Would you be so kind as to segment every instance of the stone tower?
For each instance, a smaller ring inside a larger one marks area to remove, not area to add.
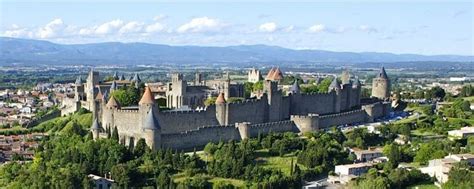
[[[219,123],[219,125],[226,125],[228,124],[227,113],[228,115],[227,109],[227,105],[224,95],[225,97],[224,93],[220,93],[215,102],[216,110],[216,117]]]
[[[335,92],[336,94],[333,104],[334,104],[334,111],[336,112],[340,112],[341,110],[341,101],[342,101],[341,97],[342,92],[340,84],[336,77],[335,76],[332,82],[328,88],[328,92]]]
[[[161,147],[161,128],[155,114],[156,109],[155,107],[151,107],[146,114],[146,115],[143,120],[142,127],[144,135],[143,136],[147,145],[153,150],[155,150]]]
[[[390,81],[388,77],[384,68],[383,66],[377,76],[373,79],[372,84],[372,92],[371,96],[374,97],[384,100],[385,100],[389,99],[390,95]]]
[[[343,84],[348,84],[350,83],[351,75],[349,71],[350,70],[344,69],[346,70],[343,70],[341,77],[342,84],[345,85]]]
[[[226,73],[224,77],[224,84],[223,88],[224,86],[223,92],[224,90],[224,95],[225,99],[229,99],[230,95],[230,81],[231,81],[229,72],[226,72]]]
[[[196,71],[195,76],[194,85],[197,86],[201,85],[205,85],[202,75],[200,72]]]
[[[91,71],[90,71],[85,85],[86,99],[88,103],[88,105],[87,109],[92,110],[95,105],[94,100],[98,91],[97,91],[95,87],[98,83],[99,85],[99,73],[94,71],[91,68]]]
[[[171,82],[169,83],[168,83],[166,95],[167,97],[167,107],[170,108],[178,108],[182,107],[184,103],[183,101],[186,94],[186,92],[187,84],[185,80],[183,80],[183,75],[178,73],[173,73],[171,78],[172,78]]]
[[[76,80],[74,85],[75,89],[75,101],[77,102],[83,100],[84,92],[84,85],[82,79],[81,75],[80,77],[79,75],[78,78]]]
[[[281,110],[282,98],[282,94],[281,90],[278,90],[278,81],[266,80],[265,79],[264,86],[264,91],[267,95],[268,109],[268,121],[272,122],[282,120]]]

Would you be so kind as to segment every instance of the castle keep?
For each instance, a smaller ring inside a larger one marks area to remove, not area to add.
[[[203,146],[210,142],[214,142],[243,139],[273,132],[304,132],[313,131],[339,125],[367,122],[388,115],[390,111],[390,106],[388,102],[371,99],[369,104],[361,98],[361,84],[357,79],[353,80],[344,79],[344,83],[340,83],[335,77],[326,93],[301,94],[297,81],[291,87],[287,96],[278,87],[278,79],[283,76],[279,69],[272,69],[270,76],[265,79],[263,94],[254,99],[249,99],[242,102],[229,103],[224,92],[219,93],[215,105],[211,105],[202,110],[177,111],[177,110],[160,111],[150,88],[146,87],[138,106],[122,107],[114,97],[106,95],[117,86],[120,80],[104,83],[98,81],[98,72],[91,71],[85,85],[78,81],[76,85],[76,104],[92,111],[94,116],[92,130],[94,138],[103,137],[106,128],[117,128],[121,143],[128,145],[133,145],[142,137],[152,149],[160,148],[189,149]],[[183,85],[179,75],[174,75],[171,82],[172,90],[182,90]],[[381,70],[387,81],[385,70]],[[120,84],[126,85],[128,83],[122,82]]]

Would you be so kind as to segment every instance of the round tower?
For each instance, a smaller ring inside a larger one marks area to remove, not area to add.
[[[385,100],[389,99],[390,95],[390,81],[388,77],[384,68],[383,66],[377,76],[373,79],[372,84],[372,92],[371,96],[377,98],[384,100]]]
[[[100,128],[100,127],[97,117],[96,117],[93,122],[92,127],[91,125],[91,130],[93,137],[94,141],[95,140],[99,138]]]
[[[155,109],[153,106],[147,113],[144,120],[143,121],[142,130],[143,128],[143,136],[147,145],[153,150],[155,150],[161,147],[161,128],[155,114]]]
[[[219,123],[219,125],[226,125],[228,124],[227,119],[227,108],[226,99],[225,101],[224,93],[220,93],[215,102],[216,110],[216,117]]]

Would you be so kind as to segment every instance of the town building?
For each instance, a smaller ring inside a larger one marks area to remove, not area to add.
[[[470,136],[474,136],[474,127],[463,127],[463,128],[456,130],[454,130],[448,131],[448,136],[453,139],[461,139],[466,138]]]
[[[356,148],[351,149],[350,151],[356,155],[356,160],[361,162],[365,162],[372,161],[372,160],[383,156],[382,149],[383,148],[373,148],[369,147],[369,149],[365,150],[360,149]]]
[[[467,162],[472,168],[474,165],[474,155],[472,154],[451,154],[447,156],[446,156],[442,159],[438,159],[430,160],[428,165],[429,166],[420,168],[421,172],[429,175],[436,178],[437,182],[442,183],[440,184],[447,182],[448,180],[448,176],[449,172],[454,165],[459,162],[463,161]]]

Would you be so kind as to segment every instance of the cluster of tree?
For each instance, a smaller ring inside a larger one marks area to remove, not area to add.
[[[309,83],[309,85],[303,86],[301,86],[301,92],[304,93],[326,93],[328,90],[329,86],[331,83],[333,79],[332,77],[325,77],[320,83],[316,85],[315,83]]]
[[[124,86],[118,89],[114,90],[111,94],[118,102],[121,106],[126,106],[137,105],[141,97],[142,92],[140,91],[143,89],[137,88],[132,84],[133,85],[125,86]]]
[[[343,133],[336,129],[333,129],[333,132],[318,132],[308,135],[311,139],[301,152],[297,155],[297,162],[303,165],[308,168],[313,168],[319,172],[328,171],[334,168],[334,165],[350,162],[348,159],[348,155],[349,155],[343,146],[344,141],[346,141],[346,138]]]
[[[8,164],[0,168],[0,185],[15,188],[47,188],[51,187],[60,188],[90,188],[90,181],[87,177],[88,174],[104,175],[109,174],[116,182],[116,186],[124,188],[150,186],[168,186],[174,184],[171,179],[171,175],[180,172],[195,172],[195,170],[201,170],[204,164],[195,154],[191,156],[169,150],[163,150],[151,151],[147,146],[143,139],[138,140],[135,146],[127,148],[127,147],[118,143],[118,134],[114,128],[109,138],[94,141],[90,132],[87,132],[90,122],[87,128],[80,126],[79,122],[69,121],[62,129],[52,136],[50,140],[42,141],[35,153],[35,157],[31,163],[22,164],[14,162]]]
[[[451,189],[470,189],[474,188],[474,171],[471,170],[471,166],[466,162],[459,162],[452,168],[448,174],[448,180],[447,182],[443,184],[442,188]]]
[[[431,99],[441,100],[445,97],[447,93],[446,94],[445,90],[438,86],[426,90],[420,89],[419,89],[413,92],[407,92],[405,89],[403,93],[401,93],[401,98],[406,99],[422,99],[433,100]]]
[[[419,183],[423,183],[432,182],[429,176],[420,172],[420,171],[416,169],[408,170],[403,168],[391,169],[384,169],[384,172],[380,172],[375,168],[373,168],[368,171],[368,173],[361,177],[355,180],[355,182],[351,183],[351,187],[356,188],[377,189],[381,189],[398,188],[396,189],[406,188],[411,185]]]
[[[463,86],[459,94],[459,96],[463,97],[467,97],[472,96],[474,95],[474,87],[473,89],[472,85],[466,85],[464,86]]]
[[[249,98],[250,97],[252,92],[256,91],[263,90],[263,81],[259,81],[255,83],[249,82],[245,82],[244,85],[244,92],[245,94],[244,93],[245,98]]]
[[[370,146],[378,146],[382,144],[386,141],[386,139],[374,133],[369,133],[366,128],[356,128],[346,133],[347,139],[348,140],[344,141],[344,146],[351,147],[356,147],[361,149],[365,149]]]
[[[297,137],[290,136],[291,134],[284,136],[281,134],[271,134],[264,138],[260,137],[257,139],[245,140],[237,144],[232,141],[228,143],[221,143],[217,144],[209,143],[204,150],[212,159],[208,164],[208,174],[215,176],[229,178],[243,179],[247,181],[249,186],[260,188],[300,188],[302,173],[297,164],[295,164],[289,176],[284,175],[280,170],[266,169],[258,165],[255,165],[256,158],[255,149],[261,149],[263,146],[273,148],[271,141],[285,141],[281,143],[287,143],[287,140],[292,140]],[[284,147],[292,148],[296,148],[291,145]],[[282,147],[274,147],[279,149]]]
[[[466,149],[460,148],[464,145],[459,141],[441,140],[433,140],[431,141],[423,142],[415,144],[413,144],[416,150],[416,155],[415,153],[414,160],[415,162],[419,162],[421,164],[427,164],[429,160],[442,158],[450,153],[455,154],[463,153],[467,153]]]
[[[456,99],[451,105],[446,107],[441,110],[442,115],[446,116],[447,117],[457,118],[468,119],[474,119],[473,111],[470,108],[470,102],[466,101],[461,98],[458,99]]]

